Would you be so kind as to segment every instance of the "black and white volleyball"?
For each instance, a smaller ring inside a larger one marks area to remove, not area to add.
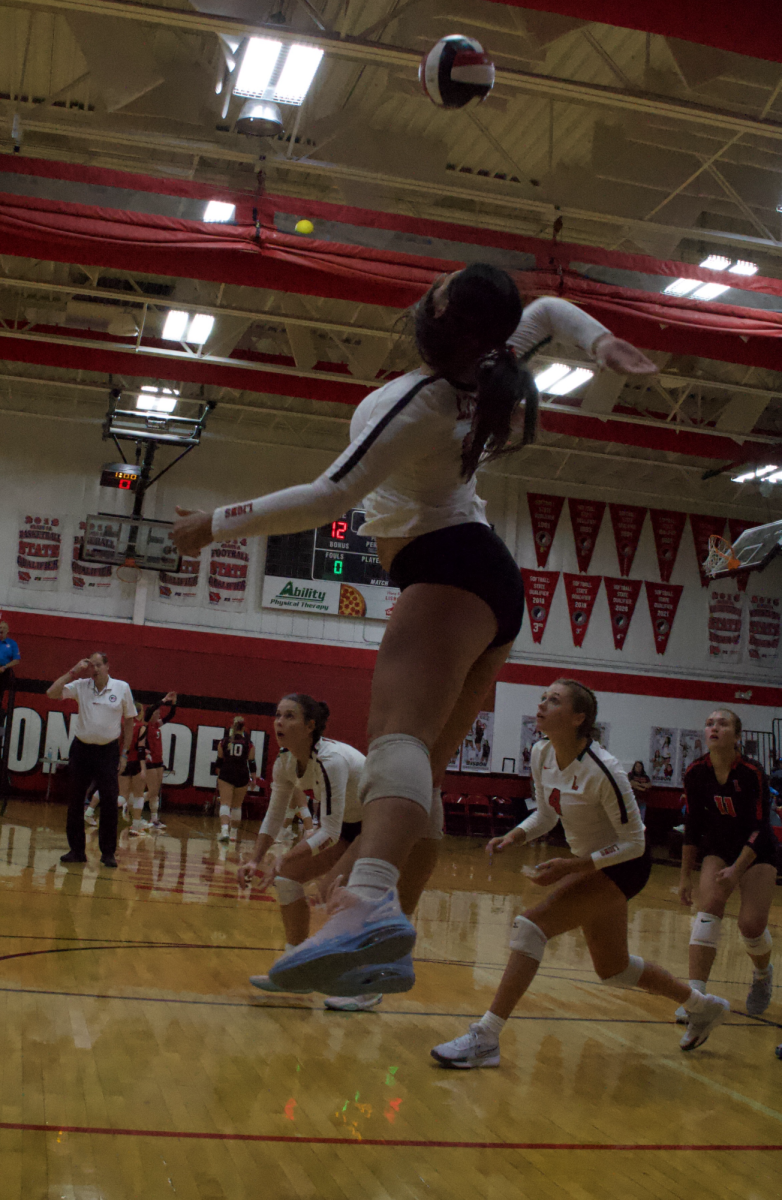
[[[456,34],[441,39],[424,57],[419,68],[419,79],[425,93],[435,105],[451,109],[463,108],[472,102],[478,103],[486,98],[494,85],[495,68],[493,63],[477,40]]]

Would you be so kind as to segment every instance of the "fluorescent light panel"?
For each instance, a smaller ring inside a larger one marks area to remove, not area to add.
[[[700,263],[701,268],[716,270],[727,270],[731,264],[731,259],[716,254],[712,254]]]
[[[560,396],[568,394],[593,378],[594,372],[585,368],[576,368],[563,378],[548,389],[549,394]]]
[[[164,325],[162,336],[164,340],[175,341],[183,341],[189,318],[189,313],[181,310],[170,310],[167,315]]]
[[[136,401],[137,410],[151,412],[172,413],[176,406],[178,393],[172,389],[166,388],[158,388],[147,385],[142,385],[141,391],[138,395]]]
[[[707,283],[702,285],[693,293],[692,298],[702,300],[710,300],[715,298],[730,289],[729,285],[725,285],[714,283]]]
[[[691,279],[679,278],[667,286],[664,290],[664,294],[676,296],[685,296],[700,286],[700,281]]]
[[[235,211],[235,205],[229,203],[212,200],[207,203],[203,218],[204,222],[216,223],[219,222],[227,222],[233,219]]]
[[[745,260],[738,260],[734,265],[730,267],[730,273],[745,276],[754,276],[758,271],[758,265]]]
[[[282,48],[282,42],[264,38],[251,38],[247,47],[234,89],[234,94],[251,98],[262,98],[270,82]]]
[[[300,44],[285,44],[276,40],[264,38],[250,38],[234,89],[234,95],[250,98],[265,99],[293,105],[301,105],[311,85],[323,56],[323,50],[315,46]]]
[[[279,79],[275,87],[274,100],[278,102],[299,105],[303,102],[316,73],[324,52],[318,47],[294,44],[290,47]]]
[[[207,340],[211,332],[214,325],[215,318],[209,314],[199,313],[192,318],[186,337],[187,342],[199,345],[203,345]]]
[[[554,363],[549,366],[543,371],[535,377],[535,382],[540,392],[549,392],[552,386],[564,378],[570,372],[571,368],[564,364],[558,363]]]
[[[765,479],[769,481],[776,481],[775,473],[779,474],[779,467],[775,464],[771,464],[749,471],[737,476],[731,477],[732,481],[738,483],[743,483],[755,480]]]

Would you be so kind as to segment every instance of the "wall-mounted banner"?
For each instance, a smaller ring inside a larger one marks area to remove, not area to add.
[[[560,572],[550,571],[537,571],[521,568],[521,572],[529,615],[531,634],[534,643],[540,644],[544,633]]]
[[[519,763],[518,774],[522,777],[531,777],[531,754],[532,748],[542,737],[537,728],[537,720],[535,716],[524,715],[521,719],[521,729],[519,753]]]
[[[576,553],[579,571],[584,572],[588,571],[605,509],[605,503],[593,501],[569,498],[568,504],[575,542]]]
[[[647,581],[645,585],[652,624],[656,650],[658,654],[665,654],[672,627],[683,589],[681,585],[661,584]]]
[[[379,620],[388,620],[400,593],[394,587],[335,583],[331,581],[311,581],[286,577],[265,575],[262,593],[262,608]]]
[[[461,751],[461,773],[488,773],[491,769],[491,753],[493,741],[494,712],[480,711],[468,735],[463,741]]]
[[[24,515],[19,519],[17,558],[17,585],[27,590],[55,590],[58,581],[61,546],[61,523],[58,517],[35,515]]]
[[[87,522],[81,521],[79,525],[79,534],[74,536],[71,563],[71,583],[74,590],[82,593],[105,596],[111,595],[114,589],[115,569],[112,564],[80,561],[79,557]]]
[[[235,611],[240,611],[244,608],[247,589],[249,561],[248,539],[242,538],[227,541],[212,546],[210,552],[208,587],[208,602],[210,608],[225,608]]]
[[[578,648],[582,646],[602,579],[602,576],[575,575],[564,572],[564,578],[568,608],[574,645]]]
[[[542,494],[527,493],[527,497],[534,540],[537,564],[538,568],[545,568],[556,531],[564,502],[564,497]]]
[[[743,623],[744,597],[742,593],[730,590],[730,580],[722,580],[711,586],[709,594],[709,617],[708,624],[709,658],[736,663],[740,657]]]
[[[780,640],[780,598],[756,593],[749,593],[748,651],[749,659],[763,666],[775,666],[778,657]]]
[[[686,513],[669,510],[650,509],[650,515],[654,537],[661,580],[666,583],[670,581],[671,576],[676,560],[686,519]]]
[[[733,545],[740,535],[747,530],[753,528],[757,528],[758,522],[745,520],[736,518],[728,518],[728,539]],[[734,576],[737,587],[740,591],[746,592],[749,581],[749,573],[745,573]]]
[[[677,774],[679,750],[677,729],[664,727],[652,727],[650,739],[649,762],[649,775],[652,783],[668,786],[675,786],[675,779]]]
[[[678,736],[679,752],[678,756],[677,771],[674,777],[674,783],[678,786],[683,786],[685,773],[694,762],[705,754],[704,735],[704,730],[695,730],[679,729]]]
[[[158,578],[158,599],[163,603],[191,607],[197,603],[201,560],[200,556],[196,558],[182,557],[179,573],[160,572]]]
[[[723,536],[725,528],[725,518],[708,515],[690,513],[690,520],[694,541],[697,563],[702,586],[707,586],[711,578],[704,572],[703,563],[709,552],[709,538],[713,535]]]
[[[641,507],[631,505],[610,503],[609,508],[614,533],[621,577],[628,577],[638,546],[647,510]]]
[[[605,577],[605,584],[608,601],[614,645],[617,650],[622,650],[630,625],[642,585],[640,580],[634,580]]]

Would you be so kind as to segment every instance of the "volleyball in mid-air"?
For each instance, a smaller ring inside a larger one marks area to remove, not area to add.
[[[425,93],[435,105],[451,109],[463,108],[472,102],[479,103],[487,97],[493,87],[495,76],[495,67],[479,42],[474,39],[456,34],[441,39],[424,57],[419,68],[419,79]]]

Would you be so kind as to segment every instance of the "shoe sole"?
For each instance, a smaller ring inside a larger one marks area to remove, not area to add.
[[[722,1011],[722,1013],[714,1019],[703,1036],[699,1039],[685,1045],[680,1045],[682,1052],[689,1052],[703,1045],[714,1030],[726,1020],[730,1014],[729,1008]]]
[[[330,1011],[355,1012],[360,1012],[371,1011],[377,1007],[382,1003],[382,995],[379,999],[370,1004],[362,1004],[350,1005],[330,1003],[327,999],[324,1003],[324,1008]]]
[[[297,963],[270,968],[270,978],[282,991],[299,990],[324,992],[333,995],[347,995],[382,989],[362,984],[361,989],[351,993],[345,992],[340,985],[340,980],[362,967],[373,965],[386,966],[410,953],[415,945],[415,930],[399,925],[379,928],[357,936],[351,946],[330,951],[324,947],[324,953]],[[385,985],[385,990],[392,990]]]
[[[456,1069],[463,1070],[487,1067],[497,1067],[501,1064],[499,1055],[475,1061],[453,1060],[440,1055],[432,1048],[430,1055],[442,1066],[448,1069]]]
[[[268,987],[254,981],[253,977],[250,977],[249,981],[254,988],[268,995],[278,995],[285,994],[283,989],[276,986]],[[287,989],[287,994],[309,994],[300,990],[295,992],[294,989]]]
[[[347,972],[336,980],[331,994],[342,997],[352,997],[375,993],[392,994],[404,993],[412,989],[415,983],[415,975],[413,970],[400,970],[395,963],[386,963],[379,965],[363,965]]]

